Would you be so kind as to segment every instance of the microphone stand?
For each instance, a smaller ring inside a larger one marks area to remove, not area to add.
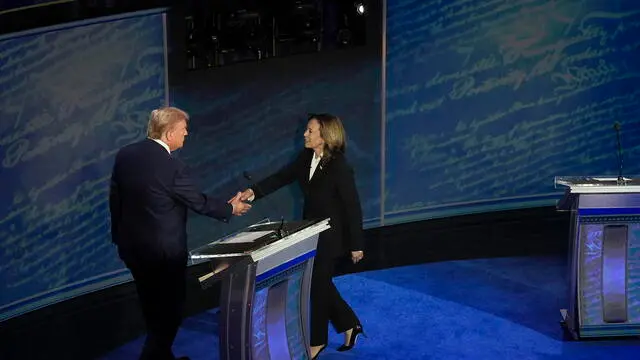
[[[617,143],[617,147],[618,165],[619,165],[618,172],[617,185],[626,185],[626,181],[623,176],[623,154],[621,142],[620,129],[620,123],[617,122],[614,124],[614,128],[616,132]]]
[[[260,190],[257,186],[257,184],[251,184],[252,181],[253,183],[253,178],[251,174],[247,171],[243,171],[243,177],[250,182],[249,187],[255,186],[257,190],[261,192],[261,188]],[[269,221],[268,217],[264,217],[262,221],[266,220]],[[255,197],[255,192],[254,195]]]

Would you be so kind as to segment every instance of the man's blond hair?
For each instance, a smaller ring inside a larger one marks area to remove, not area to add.
[[[163,108],[156,109],[151,112],[148,123],[147,132],[147,137],[154,139],[159,139],[168,131],[178,123],[183,120],[188,123],[189,119],[189,115],[184,111],[175,107],[161,107]]]

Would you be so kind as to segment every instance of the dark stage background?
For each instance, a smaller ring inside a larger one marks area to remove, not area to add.
[[[61,3],[68,3],[76,1],[74,0],[2,0],[0,3],[0,14],[14,12],[23,11],[30,8],[41,7],[45,7],[55,5]]]

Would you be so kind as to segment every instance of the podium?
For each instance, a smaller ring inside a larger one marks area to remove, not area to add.
[[[216,282],[221,281],[219,337],[221,360],[310,359],[309,348],[309,297],[312,268],[319,234],[330,228],[328,219],[316,221],[280,222],[263,222],[252,225],[241,231],[191,251],[190,258],[195,262],[208,262],[212,271],[198,278],[202,288],[207,288]]]
[[[556,187],[565,187],[565,193],[557,205],[557,210],[571,211],[569,253],[569,298],[568,309],[561,309],[562,323],[573,339],[621,336],[640,336],[640,179],[609,177],[556,177],[555,182]]]

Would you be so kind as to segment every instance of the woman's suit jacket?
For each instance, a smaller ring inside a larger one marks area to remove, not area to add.
[[[329,161],[322,160],[315,170],[313,177],[309,179],[310,166],[314,151],[310,149],[304,149],[293,162],[284,167],[274,174],[251,186],[257,200],[296,180],[301,188],[304,198],[303,219],[319,219],[330,218],[331,228],[321,233],[318,242],[316,258],[333,258],[345,255],[351,251],[363,250],[364,244],[362,226],[362,213],[358,194],[352,169],[342,153],[335,153]]]

